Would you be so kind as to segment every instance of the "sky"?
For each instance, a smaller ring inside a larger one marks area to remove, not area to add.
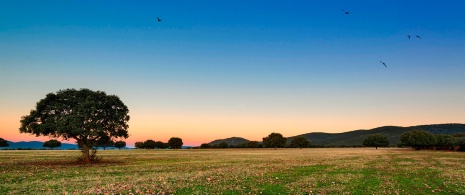
[[[236,136],[258,141],[275,131],[287,137],[313,132],[336,133],[389,125],[402,126],[447,123],[465,123],[465,0],[440,1],[368,0],[347,1],[337,0],[303,1],[243,0],[227,1],[207,0],[133,1],[121,0],[95,1],[1,0],[0,5],[0,137],[10,141],[45,141],[51,138],[19,133],[19,122],[46,94],[69,88],[98,90],[118,96],[130,110],[128,146],[150,139],[167,142],[170,137],[181,137],[185,145],[195,146],[215,140]]]

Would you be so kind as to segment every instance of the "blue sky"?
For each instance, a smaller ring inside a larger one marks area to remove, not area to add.
[[[130,132],[132,141],[150,139],[166,141],[169,137],[178,136],[190,143],[196,144],[230,136],[239,136],[257,140],[272,132],[280,132],[287,136],[317,131],[338,132],[388,125],[406,126],[410,125],[453,122],[465,123],[465,95],[465,1],[341,1],[324,1],[77,1],[0,1],[0,116],[0,136],[9,139],[30,139],[18,134],[19,119],[48,93],[68,88],[88,88],[118,95],[128,106],[131,112]],[[386,62],[387,69],[379,61]],[[158,16],[164,21],[156,22]],[[349,11],[347,16],[341,9]]]

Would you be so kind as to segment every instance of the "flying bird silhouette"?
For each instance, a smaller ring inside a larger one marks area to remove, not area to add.
[[[422,38],[418,35],[415,36],[420,39]]]
[[[342,9],[341,9],[345,14],[349,14],[350,12],[345,11]]]
[[[409,35],[407,35],[408,39],[411,39],[411,36]]]
[[[387,66],[384,62],[380,61],[380,63],[382,63],[387,69]]]
[[[161,20],[158,16],[157,19],[157,21],[160,22],[162,21],[162,18]]]

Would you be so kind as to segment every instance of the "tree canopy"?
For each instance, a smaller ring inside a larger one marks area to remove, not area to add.
[[[297,136],[292,139],[291,144],[290,142],[291,147],[296,147],[301,148],[306,147],[310,145],[310,141],[306,138],[302,136]]]
[[[150,149],[152,149],[156,148],[156,142],[153,140],[146,140],[143,144],[143,148]]]
[[[116,143],[109,137],[105,136],[101,138],[96,142],[97,147],[101,147],[105,150],[108,147],[110,147],[114,145]]]
[[[264,147],[272,148],[285,147],[287,140],[279,133],[272,133],[268,135],[269,136],[263,138],[263,144],[266,146]]]
[[[124,141],[115,141],[113,146],[119,149],[124,148],[122,147],[126,147],[126,142]]]
[[[182,147],[183,143],[181,138],[177,137],[173,137],[169,139],[168,144],[171,147],[169,148],[176,149],[180,149]]]
[[[8,147],[9,145],[7,141],[2,138],[0,138],[0,147]]]
[[[375,134],[367,136],[363,142],[364,147],[365,146],[374,147],[377,149],[379,147],[385,147],[389,146],[389,141],[387,136],[383,134]]]
[[[141,149],[146,148],[144,146],[144,142],[135,142],[135,147]]]
[[[155,147],[161,149],[165,149],[169,147],[169,145],[168,144],[161,141],[156,141],[155,143]]]
[[[108,95],[104,92],[100,91],[94,91],[87,89],[65,89],[57,92],[48,94],[36,104],[36,108],[30,111],[30,114],[22,117],[21,120],[20,133],[26,133],[33,134],[37,136],[47,136],[55,138],[61,137],[65,140],[74,139],[83,147],[83,161],[90,162],[89,148],[97,147],[99,140],[106,138],[128,138],[128,131],[129,111],[126,105],[115,95]]]
[[[63,144],[60,141],[53,139],[50,140],[43,143],[42,147],[47,147],[51,149],[56,148],[61,146]]]
[[[200,148],[204,149],[213,147],[207,143],[204,143],[200,145]]]
[[[437,139],[433,134],[426,131],[420,130],[414,130],[403,133],[400,138],[401,140],[401,144],[405,146],[410,146],[418,150],[423,148],[427,148],[435,145],[437,141]]]

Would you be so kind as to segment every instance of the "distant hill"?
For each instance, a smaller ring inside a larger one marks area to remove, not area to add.
[[[244,143],[248,143],[249,141],[249,140],[239,137],[230,137],[232,138],[221,139],[215,140],[207,144],[212,145],[219,144],[223,142],[229,143],[227,144],[229,145],[238,145]]]
[[[426,125],[414,126],[411,128],[426,130],[424,131],[428,131],[434,134],[449,134],[464,133],[465,131],[465,124],[437,124],[433,125]]]
[[[383,134],[387,135],[391,146],[397,146],[400,142],[400,136],[404,133],[408,131],[415,130],[424,130],[430,132],[434,134],[446,134],[465,133],[465,124],[434,124],[430,125],[420,125],[408,127],[391,126],[387,126],[379,127],[367,130],[356,130],[340,133],[330,133],[316,132],[299,135],[307,138],[311,143],[311,145],[324,146],[360,146],[368,135],[377,134]],[[229,145],[236,145],[249,142],[249,140],[239,137],[230,137],[232,138],[220,139],[216,140],[209,143],[211,145],[218,144],[225,141]],[[288,143],[296,136],[287,137]]]
[[[23,141],[19,142],[10,142],[8,141],[9,146],[0,148],[1,149],[16,149],[20,148],[25,149],[31,148],[32,149],[42,149],[43,142],[35,141],[31,141],[27,142]],[[53,148],[56,149],[66,150],[69,149],[78,149],[78,148],[76,144],[62,143],[61,147]]]
[[[415,130],[424,130],[430,132],[434,134],[453,134],[461,132],[465,133],[465,124],[436,124],[434,125],[421,125],[408,127],[388,126],[380,127],[368,130],[357,130],[341,133],[310,133],[299,135],[305,137],[310,141],[312,145],[329,146],[342,146],[340,145],[351,146],[362,145],[363,141],[368,135],[381,133],[387,135],[391,145],[395,146],[400,144],[400,135],[408,131]],[[287,138],[289,143],[296,136],[295,136]]]

